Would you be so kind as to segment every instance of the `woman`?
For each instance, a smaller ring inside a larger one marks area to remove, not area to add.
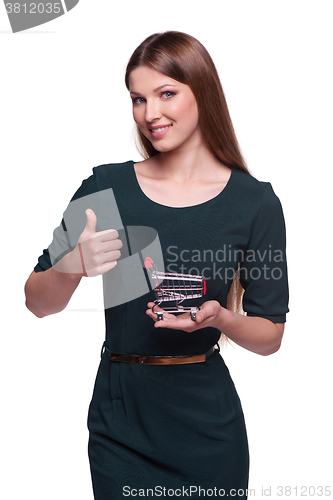
[[[259,182],[249,174],[240,153],[217,72],[209,54],[197,40],[187,34],[171,31],[150,36],[134,52],[127,66],[126,82],[133,104],[133,111],[144,161],[138,163],[108,164],[97,167],[75,194],[48,250],[44,252],[26,284],[26,305],[39,318],[63,310],[83,276],[103,275],[105,299],[106,337],[88,415],[90,464],[95,498],[101,500],[133,495],[200,497],[206,495],[246,498],[249,464],[246,431],[241,404],[227,368],[216,346],[222,335],[248,350],[263,355],[274,353],[280,348],[288,306],[288,291],[285,251],[285,228],[281,206],[269,183]],[[143,270],[143,259],[151,251],[158,261],[160,248],[165,271],[200,275],[206,278],[207,294],[192,303],[201,307],[193,320],[188,312],[178,315],[165,312],[162,321],[158,321],[159,307],[154,306],[154,291],[144,293],[138,284]],[[240,282],[245,291],[242,303],[246,316],[230,309]],[[105,214],[113,212],[112,222],[98,225]],[[125,293],[127,276],[130,285]]]

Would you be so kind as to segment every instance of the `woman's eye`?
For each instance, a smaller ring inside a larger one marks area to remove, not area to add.
[[[134,97],[136,98],[132,98],[132,102],[134,105],[138,105],[144,103],[145,101],[145,99],[141,97]],[[168,99],[172,98],[175,94],[175,93],[170,91],[166,91],[162,93],[161,96],[164,99]]]
[[[136,98],[132,98],[133,105],[134,104],[142,104],[140,103],[144,102],[144,98],[138,97]]]
[[[174,96],[175,94],[175,93],[170,91],[166,91],[162,93],[162,97],[163,96],[168,99]]]

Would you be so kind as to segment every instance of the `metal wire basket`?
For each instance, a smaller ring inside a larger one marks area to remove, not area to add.
[[[180,304],[185,300],[190,299],[201,298],[206,292],[206,281],[202,276],[176,273],[162,272],[159,271],[151,258],[147,257],[145,260],[144,265],[155,284],[154,290],[156,298],[154,302],[153,312],[156,312],[158,321],[163,320],[163,312],[166,311],[174,314],[186,312],[190,311],[190,316],[193,321],[195,320],[195,316],[199,309],[199,307],[185,307]],[[154,307],[169,301],[174,301],[176,302],[175,306],[169,307],[163,307],[163,311],[154,311]]]

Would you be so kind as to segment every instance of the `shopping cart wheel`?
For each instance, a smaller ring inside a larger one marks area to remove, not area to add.
[[[163,320],[163,312],[158,311],[156,312],[157,316],[157,321],[159,321]]]
[[[152,312],[157,314],[157,321],[159,321],[163,320],[163,315],[164,311],[155,311],[154,309],[156,305],[157,305],[159,304],[155,304],[152,308]]]

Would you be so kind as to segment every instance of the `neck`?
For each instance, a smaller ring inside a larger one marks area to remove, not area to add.
[[[162,178],[168,177],[178,183],[183,184],[193,181],[204,179],[214,178],[218,169],[220,172],[223,166],[205,146],[203,146],[196,148],[192,148],[188,150],[175,150],[168,152],[161,152],[152,158],[157,168],[156,174]]]

